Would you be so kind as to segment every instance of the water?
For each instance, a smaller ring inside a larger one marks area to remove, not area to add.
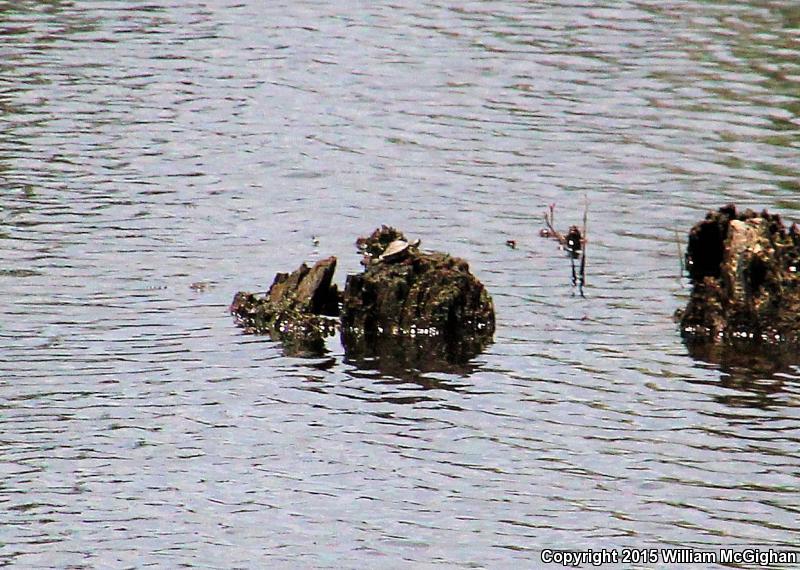
[[[800,11],[795,2],[471,2],[220,2],[0,1],[0,476],[0,562],[35,568],[181,567],[449,568],[538,566],[544,548],[791,548],[798,543],[800,368],[720,365],[690,357],[670,316],[687,301],[674,241],[707,211],[730,201],[799,219]],[[264,290],[275,273],[332,254],[340,258],[339,278],[359,268],[353,241],[383,223],[396,225],[428,247],[464,256],[494,297],[499,323],[494,343],[462,372],[390,372],[346,362],[335,340],[321,359],[291,359],[269,340],[240,334],[226,310],[237,289]],[[585,300],[570,287],[569,264],[551,241],[537,237],[546,204],[556,203],[556,226],[580,223],[585,199],[589,206],[588,288]]]

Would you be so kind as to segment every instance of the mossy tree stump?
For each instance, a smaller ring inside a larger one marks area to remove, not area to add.
[[[800,344],[800,233],[795,223],[787,230],[778,214],[748,210],[739,213],[734,205],[728,205],[715,212],[709,212],[705,220],[695,225],[690,232],[686,258],[692,289],[690,300],[681,317],[681,328],[683,336],[695,342],[739,342]]]

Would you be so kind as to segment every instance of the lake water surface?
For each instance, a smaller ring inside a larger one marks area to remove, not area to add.
[[[606,1],[342,2],[0,0],[0,565],[35,568],[541,568],[541,550],[602,548],[795,549],[800,542],[800,367],[775,363],[715,364],[688,355],[671,315],[688,300],[675,241],[710,209],[731,202],[800,219],[800,8],[796,1]],[[266,289],[275,273],[334,254],[340,258],[339,281],[360,267],[353,240],[383,224],[395,225],[430,248],[463,256],[494,297],[498,320],[494,343],[462,371],[398,371],[347,361],[335,338],[322,359],[291,358],[268,339],[241,334],[226,309],[236,291]],[[588,286],[582,299],[570,285],[570,265],[553,241],[538,237],[545,206],[554,202],[557,227],[580,223],[585,200],[589,208]]]

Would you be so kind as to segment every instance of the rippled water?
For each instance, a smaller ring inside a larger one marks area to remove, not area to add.
[[[543,548],[688,547],[792,547],[798,545],[800,367],[717,365],[690,358],[670,315],[687,301],[674,239],[711,209],[731,201],[800,219],[800,9],[795,1],[703,2],[340,2],[0,0],[0,564],[53,568],[164,567],[537,567]],[[429,247],[464,256],[494,297],[499,323],[494,343],[462,373],[388,372],[347,362],[335,341],[322,359],[290,359],[271,341],[241,334],[226,311],[235,290],[267,288],[274,274],[334,253],[340,258],[339,280],[359,267],[353,241],[382,223],[394,224]],[[556,202],[556,226],[579,223],[585,199],[589,206],[588,288],[585,300],[570,287],[569,265],[553,242],[537,237],[545,205]]]

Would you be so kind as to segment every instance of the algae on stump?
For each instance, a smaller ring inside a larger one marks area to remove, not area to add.
[[[470,272],[468,263],[462,259],[438,252],[422,252],[413,247],[407,249],[403,258],[392,263],[375,263],[390,244],[399,240],[406,241],[403,234],[385,226],[358,241],[360,248],[368,253],[364,273],[347,276],[342,311],[342,327],[369,334],[419,334],[463,336],[475,333],[490,335],[494,332],[495,319],[492,299],[480,281]]]
[[[325,346],[324,339],[334,333],[337,325],[342,324],[342,341],[347,359],[376,359],[410,368],[444,369],[446,364],[463,363],[479,353],[492,338],[495,322],[493,303],[486,289],[471,273],[466,261],[442,253],[418,251],[419,241],[410,242],[396,229],[384,226],[368,237],[358,239],[359,249],[365,254],[363,273],[348,276],[340,312],[338,291],[332,281],[337,258],[324,259],[309,269],[305,264],[292,274],[278,273],[266,297],[244,292],[237,293],[230,308],[237,322],[250,332],[265,333],[282,342],[289,354],[322,354]],[[324,315],[339,316],[339,321]]]
[[[230,308],[238,324],[248,332],[267,335],[276,340],[280,340],[289,355],[322,354],[324,350],[324,339],[335,334],[335,322],[330,317],[338,315],[339,296],[337,287],[332,281],[337,261],[333,256],[318,262],[310,269],[304,262],[293,274],[278,273],[265,297],[246,292],[237,292]]]
[[[707,214],[705,220],[695,225],[690,232],[687,254],[687,265],[693,284],[690,300],[681,318],[682,335],[693,342],[748,341],[759,343],[799,343],[800,339],[800,232],[794,223],[787,232],[779,215],[764,211],[759,214],[749,210],[739,214],[733,204]]]

